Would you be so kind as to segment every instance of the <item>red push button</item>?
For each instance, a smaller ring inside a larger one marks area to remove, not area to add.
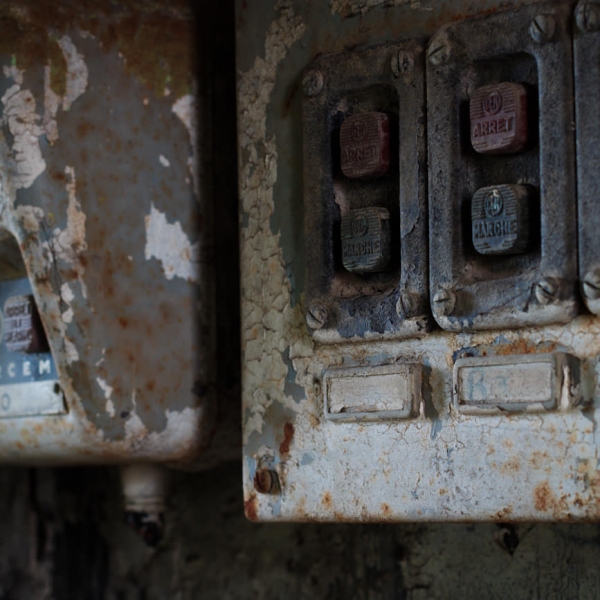
[[[378,112],[371,112],[357,114],[347,118],[343,123],[340,130],[341,170],[347,178],[371,178],[384,175],[389,171],[390,161],[389,138],[389,119],[386,114]]]
[[[470,101],[470,114],[471,142],[474,149],[478,152],[484,154],[500,154],[518,152],[526,147],[528,140],[527,107],[526,89],[520,84],[506,82],[477,88]]]

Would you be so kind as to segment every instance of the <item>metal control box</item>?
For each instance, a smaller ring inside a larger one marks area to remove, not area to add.
[[[592,290],[596,283],[578,277],[577,228],[579,232],[579,260],[593,261],[596,133],[593,103],[599,69],[585,67],[596,55],[597,3],[585,3],[584,18],[574,2],[512,2],[400,3],[339,1],[326,3],[238,3],[238,107],[241,226],[244,464],[245,510],[249,519],[263,521],[597,521],[599,480],[597,422],[600,417],[600,321],[581,304],[579,289]],[[389,241],[377,237],[385,212],[390,214]],[[413,295],[417,312],[404,311],[404,284]],[[387,244],[390,263],[377,254]]]
[[[42,3],[2,3],[2,41],[0,45],[0,318],[0,463],[51,464],[135,462],[191,463],[212,438],[215,429],[213,284],[209,239],[211,212],[200,181],[198,113],[192,9],[128,6],[114,3],[90,11],[66,2],[49,7]]]

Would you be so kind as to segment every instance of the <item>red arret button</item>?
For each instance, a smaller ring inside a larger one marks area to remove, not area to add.
[[[388,172],[390,164],[389,137],[389,120],[386,114],[378,112],[368,112],[354,115],[346,119],[342,124],[340,131],[341,169],[345,176],[352,178],[370,178],[383,175]]]
[[[528,142],[527,107],[526,89],[519,84],[506,82],[477,88],[470,101],[471,144],[477,152],[484,154],[500,154],[516,152],[523,150]]]

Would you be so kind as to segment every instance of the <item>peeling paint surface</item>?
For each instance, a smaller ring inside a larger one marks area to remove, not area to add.
[[[22,271],[28,275],[57,368],[68,414],[50,419],[36,418],[0,419],[0,462],[66,464],[156,460],[203,464],[198,455],[214,435],[215,410],[212,399],[212,298],[208,296],[211,267],[207,259],[200,265],[200,249],[209,220],[190,181],[199,178],[194,157],[200,142],[195,137],[195,97],[189,94],[193,77],[190,56],[196,50],[183,42],[192,26],[191,13],[173,8],[163,19],[178,36],[179,61],[171,61],[172,39],[159,36],[157,6],[119,11],[100,6],[92,13],[63,4],[65,12],[49,11],[48,23],[38,19],[38,5],[14,12],[5,4],[0,12],[36,32],[36,43],[29,45],[31,37],[2,40],[0,88],[0,231],[13,237],[23,259]],[[151,52],[138,53],[136,44],[156,33]],[[154,71],[156,56],[161,55],[160,74]],[[52,19],[61,14],[60,25]],[[160,40],[171,45],[161,49]]]
[[[168,223],[165,214],[160,212],[152,205],[150,215],[145,217],[146,231],[146,237],[145,256],[147,260],[155,258],[161,261],[165,277],[169,280],[178,277],[191,281],[197,281],[198,246],[190,243],[182,229],[181,225],[178,221],[173,224]]]
[[[264,36],[258,43],[250,31],[241,31],[238,61],[248,66],[238,74],[242,271],[244,458],[244,483],[247,518],[255,521],[385,521],[600,520],[598,497],[598,451],[600,320],[583,314],[564,326],[465,334],[434,331],[422,340],[392,341],[362,341],[333,345],[314,344],[307,331],[302,303],[291,305],[292,295],[303,296],[293,285],[304,266],[302,256],[283,259],[292,242],[273,226],[275,215],[290,214],[293,197],[287,190],[301,188],[301,163],[285,144],[301,126],[300,102],[289,91],[300,94],[302,73],[316,53],[380,41],[376,33],[385,29],[390,36],[430,34],[452,17],[440,9],[432,19],[419,6],[378,3],[379,11],[368,11],[368,3],[330,3],[336,16],[282,1],[273,3],[275,14],[253,13],[264,25]],[[557,410],[535,414],[462,415],[454,409],[452,377],[455,359],[466,356],[542,354],[556,351],[574,355],[581,361],[581,403],[573,408],[570,374],[566,372]],[[424,367],[419,415],[404,421],[376,422],[333,422],[324,418],[323,373],[336,367],[374,367],[415,362]],[[257,468],[275,471],[281,484],[281,494],[257,494],[253,484]],[[336,17],[343,9],[364,12],[365,27],[358,33]],[[303,236],[303,223],[299,219],[287,227],[290,238]],[[247,5],[237,7],[242,24],[252,22]],[[291,426],[295,434],[285,453],[279,451]],[[479,10],[497,10],[497,4],[488,3]],[[464,13],[479,9],[469,4]]]

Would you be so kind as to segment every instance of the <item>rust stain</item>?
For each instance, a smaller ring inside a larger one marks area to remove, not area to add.
[[[107,3],[102,0],[81,0],[77,3],[57,2],[53,0],[20,0],[0,4],[0,24],[3,34],[0,40],[0,53],[13,55],[17,68],[26,70],[41,64],[49,64],[51,73],[51,88],[62,97],[66,91],[67,64],[57,42],[61,36],[75,29],[85,30],[98,39],[106,50],[116,46],[123,57],[126,70],[136,76],[160,97],[168,86],[178,97],[191,92],[192,55],[188,50],[194,46],[191,8],[187,0],[175,0],[168,3],[150,1],[142,3],[131,0]]]
[[[513,511],[513,507],[509,505],[509,506],[506,507],[497,512],[493,517],[494,520],[501,521],[505,520],[505,519],[511,515]]]
[[[552,512],[557,517],[561,516],[563,517],[567,516],[568,504],[564,495],[560,499],[555,496],[547,481],[540,484],[534,489],[535,509],[542,512]]]
[[[325,507],[325,508],[329,510],[332,506],[332,499],[331,495],[329,491],[327,491],[323,494],[321,502]],[[338,519],[337,515],[336,517],[335,516],[336,520]]]
[[[244,509],[245,515],[247,519],[254,522],[258,521],[257,508],[257,499],[255,494],[251,494],[251,496],[244,503]]]
[[[392,513],[390,506],[386,503],[382,503],[381,506],[381,510],[384,517],[390,517]]]
[[[513,457],[501,465],[500,472],[505,475],[511,473],[516,473],[520,471],[521,464],[517,458]]]
[[[516,341],[508,344],[498,345],[494,347],[496,348],[495,355],[504,356],[518,354],[525,354],[548,353],[554,351],[558,345],[553,342],[547,342],[540,344],[536,344],[524,339],[520,339]]]
[[[284,426],[284,439],[280,445],[279,450],[280,455],[285,455],[289,454],[290,448],[290,444],[293,438],[295,430],[293,424],[288,422]]]

